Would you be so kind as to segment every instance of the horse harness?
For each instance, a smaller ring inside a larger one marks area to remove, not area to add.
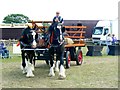
[[[57,25],[57,29],[55,26],[53,29],[51,33],[50,40],[50,47],[57,47],[61,46],[64,42],[64,39],[61,28],[63,27],[61,25]]]

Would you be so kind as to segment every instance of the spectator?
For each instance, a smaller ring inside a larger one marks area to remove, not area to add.
[[[112,45],[112,39],[110,34],[109,33],[107,37],[106,38],[106,39],[107,51],[106,49],[108,55],[109,52],[109,47],[107,46]]]
[[[8,59],[9,55],[9,52],[6,48],[4,43],[2,41],[1,45],[2,49],[1,47],[2,51],[2,58],[6,58],[7,57]]]
[[[112,35],[112,45],[115,45],[117,41],[117,39],[113,33]]]

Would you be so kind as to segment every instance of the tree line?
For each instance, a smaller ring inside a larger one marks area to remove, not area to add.
[[[29,17],[22,14],[10,14],[6,16],[5,16],[2,22],[7,24],[18,23],[26,23],[30,21]]]

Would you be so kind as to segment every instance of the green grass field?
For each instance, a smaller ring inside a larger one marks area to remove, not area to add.
[[[59,80],[58,78],[58,74],[57,72],[55,77],[48,77],[49,70],[49,66],[46,65],[45,61],[41,60],[37,60],[36,62],[35,71],[34,70],[35,77],[33,78],[26,78],[24,74],[23,76],[21,69],[20,70],[21,61],[21,57],[19,56],[15,56],[9,59],[2,59],[2,88],[118,88],[118,56],[107,56],[105,52],[106,48],[104,48],[102,52],[103,56],[95,56],[91,57],[89,56],[85,56],[87,50],[85,46],[83,49],[82,47],[83,54],[83,58],[84,60],[82,65],[78,66],[76,64],[74,60],[73,62],[72,60],[70,69],[66,69],[66,74],[67,76],[65,80]]]

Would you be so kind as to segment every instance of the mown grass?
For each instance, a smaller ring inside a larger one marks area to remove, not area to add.
[[[118,56],[107,56],[105,53],[105,48],[103,52],[102,50],[103,56],[93,56],[95,57],[85,56],[87,50],[85,46],[82,50],[83,51],[84,59],[83,64],[79,66],[78,67],[74,61],[71,62],[71,66],[70,69],[66,69],[66,74],[67,76],[65,80],[59,80],[58,78],[58,74],[57,72],[55,77],[48,77],[49,70],[49,66],[46,65],[45,61],[41,60],[36,61],[36,65],[35,70],[34,72],[35,76],[34,78],[26,78],[24,74],[23,76],[21,69],[20,70],[21,58],[22,57],[18,56],[13,57],[10,59],[3,59],[2,62],[2,87],[5,88],[117,88],[118,86]]]

